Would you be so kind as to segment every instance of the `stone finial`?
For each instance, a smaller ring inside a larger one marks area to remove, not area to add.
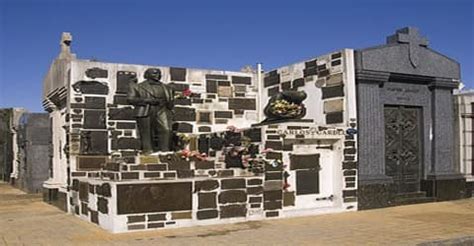
[[[71,49],[70,48],[72,41],[72,35],[68,32],[63,32],[61,38],[60,45],[61,47],[61,51],[59,55],[59,58],[67,59],[68,58],[74,58],[76,57],[75,54],[71,53]]]
[[[387,37],[387,44],[408,44],[409,52],[409,59],[413,67],[416,68],[418,65],[419,58],[418,54],[421,47],[427,47],[429,43],[428,40],[420,35],[418,29],[414,27],[407,27],[397,30],[395,34]]]

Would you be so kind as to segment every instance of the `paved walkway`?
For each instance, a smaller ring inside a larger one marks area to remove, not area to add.
[[[76,218],[42,202],[40,195],[29,195],[0,182],[0,245],[153,245],[281,245],[442,245],[474,245],[474,199],[398,207],[365,211],[265,221],[213,226],[205,226],[149,232],[139,232],[119,234],[111,234],[92,224]]]

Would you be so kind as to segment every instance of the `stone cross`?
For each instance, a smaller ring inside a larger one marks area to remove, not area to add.
[[[70,48],[72,41],[72,35],[68,32],[63,32],[61,38],[60,44],[61,48],[61,51],[59,57],[62,58],[75,58],[75,55],[71,53],[71,49]]]
[[[428,40],[420,35],[417,28],[411,27],[406,27],[401,29],[397,30],[395,34],[387,37],[387,44],[401,43],[402,44],[408,44],[409,50],[409,59],[413,67],[415,68],[418,66],[419,56],[420,47],[428,47]]]

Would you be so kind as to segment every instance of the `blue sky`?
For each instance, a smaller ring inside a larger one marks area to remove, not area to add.
[[[386,36],[405,26],[416,26],[430,41],[430,47],[460,62],[462,67],[462,79],[468,87],[474,88],[474,6],[471,0],[449,0],[327,1],[251,1],[243,0],[235,1],[213,0],[191,1],[89,0],[76,1],[70,0],[0,0],[0,107],[23,107],[35,112],[42,112],[42,81],[52,61],[58,54],[61,31],[67,31],[73,34],[72,50],[80,58],[112,62],[232,70],[238,70],[245,65],[253,65],[257,62],[262,62],[266,70],[306,59],[344,48],[363,48],[384,43]]]

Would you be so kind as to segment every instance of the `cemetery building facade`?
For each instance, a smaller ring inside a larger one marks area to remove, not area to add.
[[[44,197],[46,201],[85,220],[95,223],[112,232],[119,232],[245,221],[357,210],[411,203],[460,198],[465,190],[465,179],[455,164],[453,99],[452,91],[459,84],[459,64],[427,48],[427,44],[413,28],[399,30],[384,46],[360,50],[345,49],[265,72],[258,65],[256,70],[232,71],[112,63],[78,59],[70,50],[72,38],[68,33],[63,34],[60,54],[53,62],[44,80],[44,109],[48,111],[52,127],[52,140],[50,177],[44,184]],[[160,69],[162,82],[173,90],[174,113],[172,119],[173,151],[162,151],[151,154],[141,151],[136,108],[131,104],[130,90],[143,84],[149,69]]]

